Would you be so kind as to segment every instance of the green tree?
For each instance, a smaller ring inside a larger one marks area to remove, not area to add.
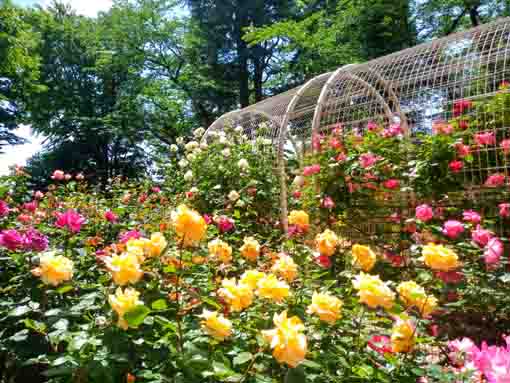
[[[10,1],[0,0],[0,150],[4,145],[21,143],[24,141],[12,132],[23,120],[25,113],[25,103],[30,95],[41,90],[38,83],[39,73],[39,58],[36,51],[39,41],[38,36],[26,19],[26,11],[12,5]]]

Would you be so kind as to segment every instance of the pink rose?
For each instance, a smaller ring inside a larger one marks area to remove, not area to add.
[[[118,216],[114,213],[111,211],[109,210],[104,213],[104,217],[108,222],[113,223],[117,222],[118,218]]]
[[[472,102],[470,100],[466,100],[462,99],[464,100],[458,100],[454,102],[453,109],[453,113],[454,117],[458,117],[473,106]]]
[[[28,223],[32,221],[32,216],[27,214],[20,214],[19,216],[18,214],[17,220],[22,223]]]
[[[222,215],[216,219],[216,223],[220,232],[222,233],[230,231],[234,229],[234,221],[230,218]]]
[[[465,144],[459,142],[455,144],[455,147],[457,154],[460,158],[463,158],[469,155],[470,153],[470,147],[467,145],[463,145]]]
[[[293,197],[297,199],[298,199],[301,197],[302,193],[299,191],[294,191],[293,193]]]
[[[418,206],[417,205],[415,212],[417,220],[418,219],[423,222],[426,222],[432,219],[434,215],[433,212],[432,208],[428,205],[427,204],[423,204]]]
[[[10,211],[9,205],[4,201],[2,200],[0,200],[0,217],[4,217],[8,215]]]
[[[449,163],[449,167],[450,169],[453,173],[457,173],[461,171],[463,167],[463,162],[458,160],[454,160]]]
[[[372,132],[377,130],[378,129],[378,125],[374,122],[373,121],[369,121],[367,124],[367,130]]]
[[[39,252],[44,251],[48,248],[49,239],[45,235],[41,233],[37,230],[33,228],[31,228],[26,232],[24,241],[25,243],[25,249],[35,251]]]
[[[497,267],[497,264],[499,264],[500,259],[503,254],[504,248],[503,243],[497,238],[491,238],[488,242],[484,252],[484,260],[487,266],[491,268]]]
[[[432,130],[434,134],[450,135],[454,130],[454,127],[446,122],[444,121],[440,120],[438,121],[434,121],[432,124]]]
[[[38,206],[38,205],[37,201],[32,201],[30,202],[25,203],[22,205],[22,209],[26,210],[33,213],[34,212],[35,212]]]
[[[319,164],[315,164],[313,165],[304,167],[303,171],[303,175],[306,176],[310,176],[316,174],[320,172],[321,168]]]
[[[39,199],[45,198],[44,197],[44,193],[40,191],[36,191],[34,194],[34,198]]]
[[[464,130],[468,129],[469,127],[469,122],[465,120],[462,120],[458,122],[459,126],[459,129]]]
[[[502,149],[505,155],[508,155],[510,152],[510,139],[506,139],[502,141],[501,140],[500,146]]]
[[[155,186],[151,188],[152,192],[155,193],[160,193],[161,191],[160,187]]]
[[[496,187],[501,186],[505,183],[506,179],[505,175],[496,173],[497,174],[490,175],[487,179],[485,183],[485,186],[490,187]]]
[[[14,229],[7,229],[9,230],[4,230],[0,232],[0,246],[6,247],[8,250],[15,251],[24,247],[24,238],[19,232]]]
[[[212,220],[210,216],[206,214],[205,215],[204,213],[203,218],[207,225],[211,224],[212,222]]]
[[[378,157],[375,155],[371,153],[365,153],[361,155],[360,156],[359,158],[360,164],[365,169],[373,165],[378,161]]]
[[[69,209],[63,213],[57,213],[57,220],[55,223],[56,227],[63,228],[65,227],[73,233],[79,232],[83,223],[85,222],[85,218],[78,213],[74,209]]]
[[[454,220],[449,220],[445,222],[443,226],[442,233],[446,236],[452,239],[453,239],[457,238],[460,234],[464,232],[464,227],[462,223],[458,221]]]
[[[499,90],[505,90],[509,88],[510,88],[510,82],[506,80],[503,80],[499,85]]]
[[[367,344],[369,348],[370,348],[378,353],[382,355],[390,353],[392,353],[391,340],[388,336],[380,335],[374,335],[369,339]]]
[[[494,133],[489,131],[490,132],[483,132],[475,134],[474,139],[477,144],[481,146],[493,145],[496,143],[496,139]]]
[[[399,180],[397,179],[387,179],[383,184],[384,187],[391,190],[399,188],[400,184]]]
[[[81,173],[79,173],[75,176],[76,180],[80,181],[83,180],[84,180],[85,176],[84,177],[83,173],[79,172]]]
[[[316,134],[312,136],[312,146],[313,150],[318,151],[322,150],[321,149],[321,144],[323,137],[322,135]]]
[[[481,216],[476,212],[472,210],[467,210],[463,212],[463,220],[475,224],[479,224],[481,221]]]
[[[65,173],[61,170],[55,170],[52,175],[51,178],[51,179],[59,181],[64,180],[65,176]]]
[[[383,130],[382,135],[383,137],[388,138],[389,138],[401,135],[403,134],[403,131],[400,125],[398,124],[393,124],[388,128]]]
[[[345,153],[344,152],[340,152],[335,158],[335,159],[337,162],[341,162],[345,161],[347,157]]]
[[[64,177],[65,180],[68,181],[72,179],[72,175],[70,174],[65,174]]]
[[[481,246],[486,246],[491,238],[493,238],[494,234],[491,231],[484,229],[479,225],[478,225],[475,230],[472,231],[471,236],[472,240],[476,243]]]
[[[122,243],[126,243],[131,239],[137,239],[141,238],[141,233],[137,230],[129,230],[131,231],[123,232],[120,236],[120,242]]]
[[[326,195],[322,201],[322,207],[327,209],[331,209],[335,207],[335,204],[332,198]]]
[[[506,218],[510,217],[510,203],[502,203],[498,205],[499,209],[499,215],[504,218]]]
[[[329,143],[330,147],[334,149],[342,149],[343,146],[342,143],[338,138],[334,137],[329,141]]]

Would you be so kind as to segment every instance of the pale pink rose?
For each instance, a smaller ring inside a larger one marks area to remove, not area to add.
[[[426,222],[430,220],[434,217],[434,214],[432,209],[429,205],[425,204],[424,204],[417,206],[415,212],[417,220],[418,219],[423,222]]]
[[[34,194],[34,198],[39,199],[45,198],[44,197],[44,193],[40,191],[36,191]]]
[[[458,160],[454,160],[449,163],[449,168],[453,173],[457,173],[461,171],[464,165],[463,162]]]
[[[326,195],[322,201],[322,207],[326,208],[327,209],[331,209],[335,207],[335,204],[332,198]]]
[[[303,175],[306,176],[310,176],[316,174],[320,172],[321,168],[319,164],[315,164],[313,165],[304,167],[303,171]]]
[[[51,178],[51,179],[59,181],[64,180],[65,176],[65,173],[61,170],[55,170],[52,175]]]
[[[65,174],[64,177],[65,180],[68,181],[72,179],[72,175],[70,174]]]
[[[450,351],[449,356],[452,363],[459,366],[464,364],[466,360],[467,355],[475,345],[471,339],[467,338],[458,339],[448,342],[448,347]]]
[[[452,239],[454,239],[464,232],[464,227],[462,223],[456,220],[448,220],[443,224],[442,233],[446,236]]]
[[[474,135],[474,139],[476,144],[483,146],[493,145],[496,143],[496,139],[494,133],[489,131],[487,132],[481,132]]]
[[[472,210],[467,210],[463,212],[463,220],[475,224],[479,224],[481,221],[481,215],[476,212]]]
[[[312,148],[317,151],[320,151],[321,149],[321,145],[323,137],[322,135],[316,134],[312,137]]]
[[[453,125],[449,124],[446,122],[442,120],[437,120],[439,121],[434,121],[432,124],[432,130],[434,134],[443,135],[450,135],[454,130],[454,129]]]
[[[456,151],[458,156],[461,158],[463,158],[469,155],[470,153],[470,147],[467,145],[462,144],[464,143],[456,143],[455,146]]]
[[[492,187],[498,187],[504,185],[506,178],[504,174],[500,174],[496,173],[497,174],[490,175],[487,179],[485,183],[485,186]]]
[[[494,235],[491,231],[484,229],[479,225],[478,225],[475,230],[472,231],[471,236],[472,240],[479,245],[483,247],[487,245],[490,239],[492,239]]]
[[[403,134],[403,131],[400,125],[398,124],[391,124],[390,127],[383,130],[382,135],[383,137],[388,138],[398,136]]]
[[[81,173],[79,173],[75,176],[76,180],[80,181],[83,180],[84,180],[85,176],[84,177],[83,173],[79,172]]]

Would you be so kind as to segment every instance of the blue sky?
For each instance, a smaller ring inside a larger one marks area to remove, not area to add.
[[[29,158],[41,149],[43,138],[31,135],[31,130],[29,126],[21,126],[16,133],[29,141],[27,144],[2,148],[5,154],[0,154],[0,175],[7,174],[10,166],[17,165],[24,165]],[[100,11],[107,11],[111,6],[112,0],[64,0],[74,7],[78,13],[89,16],[95,16]],[[14,0],[14,3],[21,6],[29,6],[39,4],[43,6],[52,2],[49,0]]]

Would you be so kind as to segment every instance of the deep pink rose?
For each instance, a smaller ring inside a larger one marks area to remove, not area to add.
[[[500,146],[506,156],[507,155],[510,153],[510,139],[506,139],[502,141],[501,140]]]
[[[63,228],[67,227],[68,230],[74,233],[79,232],[83,223],[85,222],[85,218],[78,213],[74,209],[69,209],[63,213],[57,213],[57,220],[55,224],[58,228]]]
[[[304,167],[303,171],[303,175],[306,176],[310,176],[316,174],[320,172],[321,168],[319,164],[315,164],[313,165]]]
[[[464,278],[464,274],[462,272],[456,271],[450,271],[446,272],[440,271],[435,273],[435,275],[444,282],[446,283],[453,284],[457,284],[461,282]]]
[[[25,238],[24,240],[25,244],[25,248],[30,250],[39,252],[44,251],[48,248],[48,244],[49,242],[47,237],[34,228],[30,228],[25,234]]]
[[[4,230],[0,232],[0,246],[6,247],[8,250],[15,251],[19,249],[23,248],[25,243],[24,238],[17,230],[13,229],[7,229],[9,230]]]
[[[104,213],[104,217],[108,222],[113,223],[117,222],[118,218],[118,216],[114,213],[111,211],[109,210]]]
[[[399,180],[397,179],[387,179],[383,184],[384,187],[391,190],[399,188],[400,184]]]
[[[367,130],[372,132],[377,130],[378,129],[378,125],[374,122],[373,121],[369,121],[367,124]]]
[[[230,231],[234,229],[234,220],[230,218],[223,215],[216,219],[216,223],[220,232],[222,233]]]
[[[485,183],[485,186],[492,187],[498,187],[504,185],[506,178],[504,174],[500,174],[496,173],[497,174],[490,175],[487,179]]]
[[[432,219],[434,215],[432,208],[428,205],[427,204],[424,204],[417,206],[415,212],[417,220],[418,219],[423,222],[426,222]]]
[[[479,225],[478,225],[475,230],[472,231],[471,237],[474,242],[483,247],[487,245],[489,241],[494,235],[491,231],[484,229]]]
[[[458,100],[454,102],[453,109],[453,113],[454,117],[457,117],[461,115],[466,111],[470,109],[473,105],[471,101],[462,99],[463,100]]]
[[[382,136],[386,138],[389,138],[401,135],[403,134],[403,131],[400,125],[398,124],[393,124],[388,128],[384,129],[382,133]]]
[[[498,205],[499,209],[499,215],[504,218],[506,218],[510,217],[510,203],[502,203]]]
[[[122,243],[126,243],[131,239],[137,239],[141,238],[141,233],[137,230],[131,230],[120,234],[120,242]]]
[[[359,158],[360,164],[365,169],[373,165],[378,161],[378,157],[375,155],[371,153],[363,153],[365,154],[361,154]]]
[[[503,255],[504,247],[503,243],[497,238],[491,238],[488,242],[484,252],[484,260],[487,266],[490,268],[498,267],[497,266],[499,263],[501,256]]]
[[[479,224],[481,221],[481,216],[476,212],[472,210],[467,210],[463,212],[463,220],[475,224]]]
[[[369,348],[370,348],[378,353],[382,355],[389,353],[392,353],[391,341],[389,337],[388,336],[378,335],[374,335],[369,339],[367,344]]]
[[[456,220],[449,220],[445,222],[443,226],[442,233],[446,236],[452,239],[453,239],[457,238],[460,234],[464,232],[464,227],[462,223]]]
[[[10,211],[9,205],[4,201],[2,200],[0,200],[0,217],[4,217],[8,215]]]
[[[32,212],[32,213],[35,212],[38,206],[38,205],[37,201],[33,201],[25,203],[22,205],[22,209]]]
[[[454,160],[449,163],[449,168],[453,173],[457,173],[461,171],[464,165],[463,162],[458,160]]]
[[[458,122],[459,128],[459,129],[464,130],[468,129],[469,127],[469,122],[465,120],[462,120]]]
[[[210,216],[206,214],[205,215],[204,213],[203,218],[207,225],[211,224],[212,222],[212,220]]]
[[[474,138],[475,142],[476,143],[481,146],[484,146],[493,145],[496,143],[496,139],[494,133],[495,132],[483,132],[475,134]]]

